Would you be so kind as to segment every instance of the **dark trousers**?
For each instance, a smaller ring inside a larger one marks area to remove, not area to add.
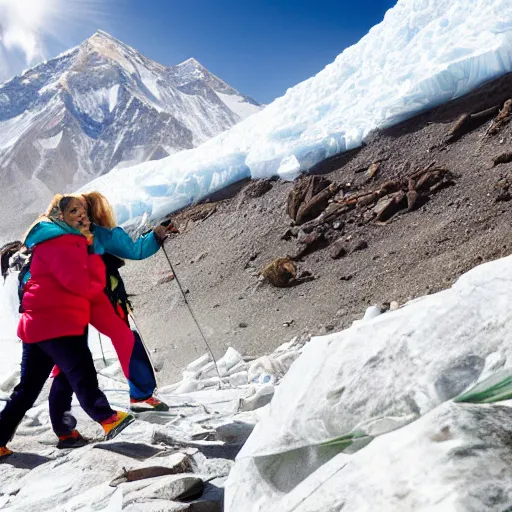
[[[13,436],[17,427],[28,410],[32,407],[40,393],[54,365],[58,365],[70,389],[75,393],[80,404],[84,410],[93,420],[100,422],[115,414],[103,392],[99,389],[96,372],[88,345],[86,335],[57,338],[37,343],[23,344],[20,382],[15,388],[9,400],[0,415],[0,446],[4,446]],[[50,408],[50,414],[53,424],[53,418],[62,418],[64,412],[69,410],[69,404],[62,404],[55,400]]]
[[[156,386],[156,379],[152,364],[149,358],[138,331],[133,331],[135,342],[130,361],[130,378],[128,381],[130,392],[130,398],[134,398],[139,400],[146,399],[152,396]],[[77,421],[71,413],[71,407],[73,390],[64,373],[60,372],[54,379],[51,389],[49,397],[50,416],[54,432],[58,435],[64,435],[69,433],[77,426]]]

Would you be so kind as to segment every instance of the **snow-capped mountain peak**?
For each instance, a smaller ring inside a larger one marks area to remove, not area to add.
[[[184,91],[193,90],[197,88],[206,87],[213,89],[220,100],[232,111],[236,113],[239,117],[243,119],[261,110],[262,106],[249,97],[241,94],[235,89],[218,77],[210,72],[200,63],[194,58],[190,58],[180,64],[170,67],[169,70],[174,82]]]
[[[167,67],[152,60],[105,32],[99,31],[78,46],[47,62],[43,63],[0,85],[0,168],[5,169],[2,174],[2,186],[12,193],[2,199],[0,209],[18,212],[17,218],[25,224],[41,211],[52,193],[76,189],[87,182],[114,169],[161,158],[185,149],[191,149],[232,126],[248,115],[262,108],[257,102],[239,93],[192,58],[177,66]]]

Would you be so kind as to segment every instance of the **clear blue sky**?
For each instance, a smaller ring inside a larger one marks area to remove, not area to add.
[[[395,5],[396,0],[308,0],[194,0],[110,0],[110,6],[98,26],[149,57],[165,65],[176,64],[193,56],[212,72],[240,91],[263,103],[268,103],[285,93],[287,89],[317,73],[347,47],[357,42],[374,25],[381,21],[386,11]],[[87,35],[77,31],[75,44]]]

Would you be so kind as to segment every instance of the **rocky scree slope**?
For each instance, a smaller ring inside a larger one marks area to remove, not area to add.
[[[482,262],[508,255],[512,246],[510,187],[512,180],[512,130],[507,113],[512,95],[512,76],[504,76],[463,97],[394,127],[372,135],[362,149],[324,161],[311,170],[316,180],[305,176],[293,182],[269,181],[240,184],[230,197],[186,209],[174,217],[183,232],[165,244],[191,305],[217,355],[231,345],[246,356],[260,356],[295,336],[307,336],[340,330],[361,316],[367,306],[377,304],[384,308],[449,287],[463,273]],[[161,375],[164,382],[176,380],[183,365],[206,351],[161,252],[148,261],[131,263],[124,269],[128,291],[132,293],[136,318],[149,346],[156,350],[167,361]],[[262,270],[276,259],[290,256],[297,270],[296,286],[278,288],[262,280]],[[308,212],[308,192],[326,192],[328,198],[310,210],[299,227],[290,216],[290,195]],[[320,222],[310,223],[320,213]]]

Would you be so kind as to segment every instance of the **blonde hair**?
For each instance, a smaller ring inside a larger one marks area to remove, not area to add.
[[[105,196],[98,192],[91,192],[82,194],[81,196],[87,203],[88,214],[91,222],[99,226],[109,228],[113,228],[117,226],[113,210],[109,202]]]

